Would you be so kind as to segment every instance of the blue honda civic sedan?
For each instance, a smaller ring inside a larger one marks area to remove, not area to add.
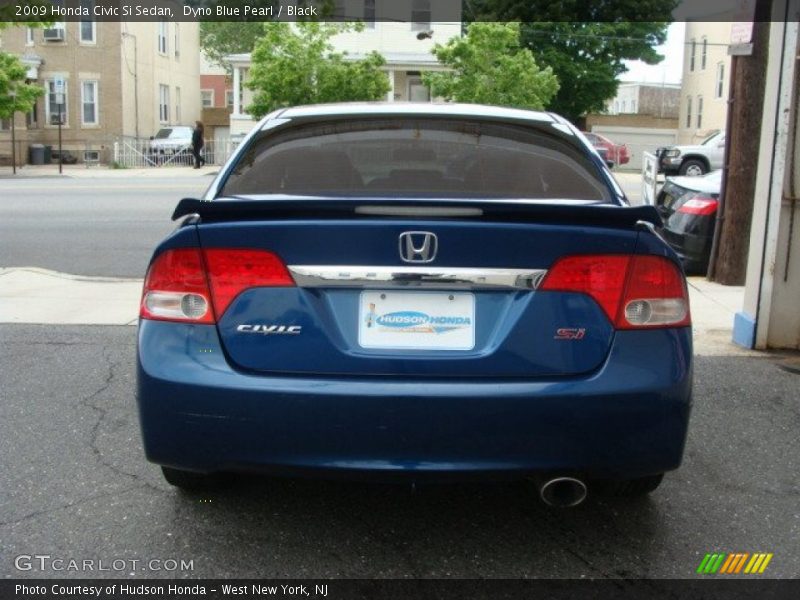
[[[188,489],[216,484],[231,472],[422,479],[532,478],[545,502],[563,506],[580,504],[593,484],[627,494],[648,494],[681,462],[691,406],[692,370],[691,324],[685,278],[676,255],[654,231],[661,221],[653,206],[631,207],[597,152],[569,122],[554,114],[474,105],[362,103],[287,108],[268,115],[248,135],[200,199],[182,199],[173,214],[180,226],[155,249],[144,284],[138,334],[138,403],[145,451],[171,484]]]

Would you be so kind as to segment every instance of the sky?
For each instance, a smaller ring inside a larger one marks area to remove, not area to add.
[[[631,82],[641,82],[661,84],[662,82],[679,84],[681,80],[684,46],[684,38],[685,22],[676,22],[669,25],[667,40],[664,45],[657,47],[657,51],[666,57],[659,65],[647,65],[640,61],[624,61],[629,71],[620,76],[620,81]]]

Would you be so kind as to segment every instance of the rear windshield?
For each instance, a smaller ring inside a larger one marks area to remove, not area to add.
[[[580,150],[554,136],[517,126],[456,120],[393,119],[360,121],[335,121],[295,127],[281,133],[267,132],[253,142],[236,163],[221,192],[225,196],[257,196],[269,194],[312,195],[433,196],[562,199],[610,201],[610,193],[597,168]]]

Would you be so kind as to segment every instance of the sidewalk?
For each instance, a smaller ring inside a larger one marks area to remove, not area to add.
[[[189,178],[208,177],[217,173],[221,167],[217,165],[209,165],[196,169],[186,166],[166,166],[162,167],[113,169],[102,165],[87,167],[81,164],[75,165],[63,165],[63,174],[59,174],[59,168],[57,164],[48,165],[28,165],[17,168],[16,176],[12,172],[12,168],[5,166],[0,167],[0,179],[8,180],[19,179],[44,178],[104,179],[141,178]]]
[[[137,279],[126,279],[76,276],[32,267],[0,269],[0,323],[133,325],[137,322],[142,281]],[[694,328],[695,354],[710,356],[739,355],[752,353],[733,344],[731,340],[734,315],[742,307],[744,287],[729,287],[710,282],[702,277],[691,277],[689,281],[690,302]]]

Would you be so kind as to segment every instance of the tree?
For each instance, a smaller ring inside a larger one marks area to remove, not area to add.
[[[465,37],[451,39],[444,45],[436,44],[433,51],[440,63],[453,70],[445,72],[428,72],[423,74],[423,82],[430,87],[432,95],[455,101],[509,106],[539,110],[546,108],[558,90],[559,83],[551,68],[540,69],[530,50],[520,46],[520,23],[499,23],[475,22],[469,26]]]
[[[12,117],[15,112],[27,112],[31,110],[37,98],[45,92],[41,86],[26,83],[27,70],[16,56],[6,53],[0,52],[0,118],[7,119]]]
[[[316,103],[379,100],[385,97],[390,88],[387,76],[380,68],[386,63],[380,54],[373,52],[358,60],[348,60],[345,54],[335,52],[330,40],[332,36],[352,28],[346,25],[316,22],[300,22],[290,25],[284,22],[266,22],[264,26],[264,33],[252,53],[252,64],[246,85],[254,91],[254,102],[247,109],[254,117],[259,117],[281,107]]]
[[[602,110],[606,101],[616,94],[618,77],[627,70],[623,60],[641,60],[649,64],[656,64],[663,59],[653,48],[665,42],[667,28],[679,0],[610,0],[603,2],[532,0],[517,2],[505,0],[470,0],[465,18],[492,21],[521,21],[521,44],[530,49],[538,65],[551,67],[559,82],[560,89],[548,108],[574,121],[589,112]]]
[[[12,118],[15,112],[30,112],[37,98],[44,93],[43,87],[26,83],[27,75],[27,70],[16,56],[0,51],[0,118],[5,119]],[[41,21],[17,22],[13,20],[16,14],[15,5],[9,5],[0,6],[0,31],[12,26],[42,27],[50,22],[43,17]],[[49,3],[42,0],[31,0],[27,4],[31,6],[49,6]]]
[[[207,57],[214,63],[225,66],[223,58],[228,54],[247,53],[251,52],[264,32],[262,22],[200,21],[200,45]]]

